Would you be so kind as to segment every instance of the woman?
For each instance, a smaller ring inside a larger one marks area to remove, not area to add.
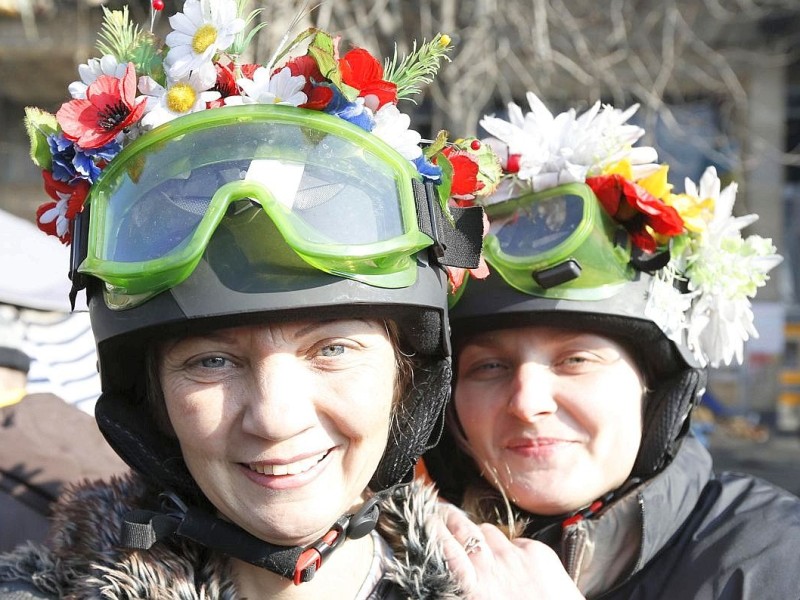
[[[284,63],[237,65],[243,23],[232,0],[190,1],[170,22],[174,27],[163,62],[147,35],[134,42],[138,62],[124,62],[126,39],[113,39],[127,13],[107,13],[103,48],[119,51],[83,66],[71,100],[54,116],[28,111],[34,153],[54,201],[38,211],[40,227],[72,243],[73,294],[86,287],[103,385],[95,416],[107,440],[136,472],[130,477],[75,487],[61,499],[47,545],[22,547],[0,558],[0,596],[16,598],[364,598],[447,597],[457,590],[437,548],[427,542],[426,521],[436,505],[431,494],[401,485],[428,442],[449,392],[445,265],[477,266],[480,244],[481,210],[444,212],[435,186],[445,155],[424,156],[405,116],[397,110],[398,86],[420,83],[403,68],[430,77],[448,42],[439,35],[395,72],[384,74],[377,60],[358,48],[339,57],[334,40],[322,31],[308,31],[275,53]]]
[[[527,588],[531,597],[646,598],[795,598],[800,588],[796,559],[800,529],[800,499],[751,476],[713,473],[710,454],[689,434],[690,414],[705,389],[705,368],[741,359],[743,341],[754,332],[749,300],[778,259],[770,242],[754,236],[742,240],[738,231],[754,217],[731,218],[736,186],[722,187],[712,168],[697,185],[687,180],[685,194],[674,194],[652,148],[633,146],[644,131],[625,123],[632,113],[597,105],[580,116],[574,110],[554,117],[532,93],[528,115],[512,105],[508,122],[490,116],[482,121],[509,174],[500,192],[486,201],[491,226],[483,248],[491,274],[484,279],[468,279],[451,314],[455,362],[455,388],[444,439],[424,460],[444,499],[464,508],[481,526],[471,524],[455,511],[451,525],[458,540],[473,539],[469,552],[449,547],[479,598],[493,569],[522,564],[536,551],[547,566]],[[526,541],[504,539],[495,526]]]

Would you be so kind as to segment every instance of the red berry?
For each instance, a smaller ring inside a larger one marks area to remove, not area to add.
[[[519,171],[520,167],[521,154],[510,154],[508,157],[505,170],[509,173],[515,173]]]
[[[157,11],[161,11],[165,9],[165,4],[164,0],[152,0],[152,5],[153,9]]]
[[[481,147],[481,142],[476,139],[471,142],[470,146],[473,151],[478,151]]]

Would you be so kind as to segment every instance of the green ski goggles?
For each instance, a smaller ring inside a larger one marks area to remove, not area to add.
[[[531,193],[484,207],[491,224],[490,232],[484,241],[484,256],[489,265],[510,285],[520,291],[531,295],[552,298],[578,300],[595,300],[610,297],[635,276],[635,270],[631,264],[631,250],[626,233],[604,210],[591,189],[584,183],[570,183],[536,193]]]
[[[137,139],[115,158],[92,188],[88,201],[91,216],[84,257],[76,270],[103,280],[109,293],[127,296],[136,304],[185,280],[195,268],[219,223],[245,200],[246,206],[258,205],[266,212],[290,248],[309,265],[322,271],[378,287],[397,288],[414,284],[417,267],[414,254],[433,244],[435,235],[421,232],[418,220],[422,182],[414,166],[379,138],[339,118],[318,112],[290,107],[261,105],[223,108],[196,113],[171,122]]]

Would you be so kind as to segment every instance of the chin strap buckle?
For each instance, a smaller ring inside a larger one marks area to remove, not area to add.
[[[342,516],[327,533],[312,544],[304,549],[296,561],[293,580],[295,585],[311,580],[326,559],[346,538],[357,539],[366,535],[376,527],[380,514],[379,503],[396,488],[405,484],[399,484],[375,494],[363,504],[355,514]]]
[[[324,561],[346,538],[345,531],[349,521],[348,517],[342,517],[337,522],[327,533],[305,549],[301,554],[296,562],[293,580],[295,585],[310,581],[314,576]]]

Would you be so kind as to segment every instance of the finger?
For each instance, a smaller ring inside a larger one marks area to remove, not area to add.
[[[460,583],[462,590],[466,592],[475,587],[476,583],[476,574],[474,566],[471,564],[469,556],[464,549],[463,545],[459,538],[449,529],[445,522],[437,519],[434,524],[434,534],[439,541],[443,556],[449,569],[455,578]],[[464,529],[459,529],[462,533],[463,534]]]

